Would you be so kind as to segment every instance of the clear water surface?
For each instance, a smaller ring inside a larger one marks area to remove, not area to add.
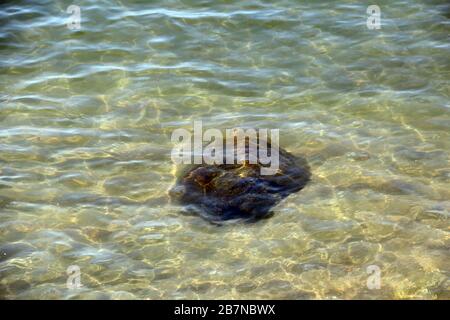
[[[11,299],[208,299],[302,299],[401,298],[449,299],[450,249],[450,109],[449,100],[450,60],[449,29],[450,8],[446,1],[375,1],[381,7],[381,30],[369,30],[366,26],[368,4],[363,1],[220,1],[204,0],[152,1],[76,1],[81,10],[81,30],[67,29],[69,1],[10,1],[0,5],[0,297]],[[194,120],[203,120],[205,128],[232,128],[238,126],[280,129],[282,148],[307,159],[312,169],[312,182],[302,191],[292,195],[274,208],[275,216],[259,223],[216,227],[170,202],[166,191],[174,184],[176,169],[170,160],[170,133],[177,128],[191,128]],[[75,264],[81,270],[81,289],[67,289],[66,269]],[[381,273],[381,288],[373,291],[367,287],[367,266],[376,265]]]

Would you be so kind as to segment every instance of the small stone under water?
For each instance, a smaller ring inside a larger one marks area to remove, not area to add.
[[[279,148],[279,169],[275,175],[261,175],[261,163],[253,164],[246,163],[240,164],[194,165],[186,169],[179,177],[175,185],[169,192],[172,199],[184,205],[188,206],[204,218],[213,223],[222,223],[228,220],[238,219],[248,221],[254,221],[271,216],[271,208],[287,196],[302,189],[310,179],[310,170],[305,160]],[[248,154],[248,140],[246,146],[246,154]]]

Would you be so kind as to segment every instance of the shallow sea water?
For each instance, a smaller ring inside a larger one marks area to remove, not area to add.
[[[8,2],[0,5],[0,297],[10,299],[353,299],[450,299],[450,248],[450,115],[449,94],[450,66],[449,26],[450,8],[446,1],[376,1],[381,9],[381,31],[366,28],[366,3],[354,1],[280,1],[276,4],[266,1],[106,1],[76,1],[81,9],[81,30],[69,30],[66,26],[70,1]],[[205,128],[280,128],[281,147],[308,160],[313,179],[302,191],[291,195],[274,208],[274,217],[254,224],[237,224],[218,227],[186,212],[186,208],[170,203],[167,192],[174,182],[176,169],[170,159],[170,133],[177,128],[191,129],[194,120],[202,120]],[[80,266],[82,288],[66,288],[68,266]],[[374,265],[380,269],[381,289],[369,289],[367,268]]]

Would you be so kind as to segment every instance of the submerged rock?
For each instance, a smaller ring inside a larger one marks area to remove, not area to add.
[[[241,164],[195,165],[189,167],[180,174],[175,185],[169,192],[171,199],[185,205],[210,222],[217,223],[235,219],[250,221],[254,221],[271,216],[270,209],[287,196],[302,189],[310,179],[310,170],[305,160],[295,156],[279,147],[279,168],[274,175],[261,175],[262,163],[251,164],[247,161]],[[248,141],[247,141],[245,151],[248,156]],[[270,141],[267,146],[270,147]]]

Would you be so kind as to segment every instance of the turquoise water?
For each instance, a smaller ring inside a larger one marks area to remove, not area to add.
[[[43,1],[11,2],[0,5],[0,297],[11,299],[348,299],[450,299],[450,244],[450,111],[449,98],[450,62],[449,29],[450,6],[444,1],[376,1],[381,10],[381,30],[369,30],[366,25],[368,3],[353,1],[234,1],[104,1]],[[177,169],[170,160],[172,130],[179,128],[191,129],[194,120],[202,120],[205,128],[225,129],[240,126],[280,129],[281,147],[308,160],[313,178],[304,190],[290,196],[274,208],[274,217],[257,223],[218,227],[186,212],[186,208],[169,202],[168,191],[175,181]],[[69,30],[67,6],[77,4],[81,11],[80,30]],[[75,265],[80,269],[81,288],[67,287],[67,267]],[[380,272],[381,288],[369,289],[367,267],[376,266]]]

